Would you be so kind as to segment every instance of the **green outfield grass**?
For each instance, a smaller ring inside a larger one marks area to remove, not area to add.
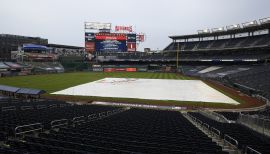
[[[178,79],[187,80],[191,78],[189,77],[181,76],[174,73],[119,73],[106,73],[82,72],[80,73],[71,73],[53,74],[41,75],[21,76],[1,78],[0,79],[0,84],[20,87],[33,88],[46,90],[49,93],[61,90],[66,88],[93,81],[105,78],[106,77],[127,78],[139,78],[160,79]]]
[[[98,73],[90,72],[81,72],[77,73],[72,73],[52,74],[42,75],[20,76],[12,77],[0,78],[0,84],[5,85],[20,87],[33,88],[46,90],[48,92],[43,96],[47,97],[56,98],[56,97],[74,100],[91,101],[97,100],[98,101],[110,101],[119,102],[138,103],[153,104],[176,105],[202,106],[213,107],[236,107],[233,105],[218,103],[213,103],[191,102],[167,101],[146,100],[138,99],[114,98],[89,97],[83,97],[50,95],[50,93],[68,88],[74,86],[105,78],[105,77],[128,78],[138,78],[161,79],[171,79],[188,80],[193,78],[180,75],[173,73],[144,73],[140,72],[134,73],[124,73],[120,72],[114,73],[106,73],[102,72]],[[236,100],[240,103],[244,103],[242,100]],[[235,99],[237,98],[232,98]]]

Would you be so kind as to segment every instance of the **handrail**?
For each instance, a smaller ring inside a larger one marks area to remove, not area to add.
[[[15,133],[15,137],[17,137],[17,135],[26,133],[31,132],[32,132],[40,130],[42,131],[43,127],[44,126],[40,123],[36,123],[32,124],[19,126],[16,127],[14,131]],[[22,128],[28,128],[26,127],[30,127],[30,129],[25,131],[17,131],[20,130]],[[39,126],[37,128],[31,129],[32,126]]]
[[[247,145],[245,153],[248,154],[261,154],[263,153],[259,152],[256,150],[248,146]],[[249,153],[249,151],[250,151],[250,152]]]
[[[95,114],[90,114],[92,115],[88,115],[88,120],[91,120],[97,118],[97,115]]]
[[[209,126],[210,127],[207,123],[204,123],[201,125],[209,130]]]
[[[101,112],[100,114],[99,112],[99,117],[105,117],[106,115],[105,116],[106,112]]]
[[[55,128],[61,126],[68,125],[68,120],[66,119],[58,119],[60,120],[55,120],[51,121],[51,122],[50,125],[51,123],[51,128]]]
[[[69,105],[64,104],[60,104],[60,107],[65,107]]]
[[[220,137],[221,133],[219,130],[213,127],[211,127],[211,132],[215,134]]]
[[[39,105],[35,108],[39,109],[43,109],[48,107],[45,105]]]
[[[235,139],[226,134],[225,133],[224,139],[225,141],[236,148],[238,148],[238,141]],[[229,141],[234,141],[235,144],[234,144]],[[229,139],[229,140],[228,141],[228,139]]]
[[[85,122],[85,116],[78,116],[80,117],[75,117],[72,119],[73,123]]]
[[[112,111],[107,111],[107,115],[111,115],[112,113]]]
[[[57,108],[57,104],[52,104],[48,106],[50,107],[48,108]]]
[[[23,110],[27,110],[34,109],[34,107],[32,106],[21,106],[20,109]]]
[[[14,106],[9,106],[7,107],[2,107],[1,111],[2,110],[3,111],[15,111],[16,109],[16,107]]]

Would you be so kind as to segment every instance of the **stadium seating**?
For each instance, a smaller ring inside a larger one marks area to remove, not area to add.
[[[62,127],[58,130],[52,130],[48,132],[41,133],[37,136],[27,136],[19,140],[14,139],[10,139],[6,142],[11,147],[4,149],[15,152],[50,153],[74,153],[78,154],[85,153],[186,153],[191,154],[199,153],[203,154],[214,153],[227,153],[222,151],[222,148],[214,143],[210,138],[195,127],[185,118],[179,112],[138,109],[131,109],[124,112],[119,113],[99,120],[91,121],[68,127]]]
[[[245,150],[246,147],[248,146],[262,153],[269,153],[270,151],[270,138],[260,134],[242,125],[233,123],[221,123],[208,118],[204,116],[199,113],[193,112],[189,112],[191,115],[208,124],[208,125],[217,129],[221,132],[223,137],[226,135],[228,135],[237,140],[238,142],[238,148]]]
[[[269,35],[256,35],[258,36],[245,37],[226,39],[216,40],[208,41],[210,40],[205,41],[185,42],[180,42],[179,46],[182,48],[180,49],[186,51],[203,50],[218,50],[223,49],[242,48],[252,47],[265,46],[269,46],[270,44],[270,40]],[[167,48],[166,46],[165,50],[177,50],[178,44],[179,43],[171,43]]]
[[[239,116],[239,112],[217,112],[217,113],[222,115],[229,120],[237,121],[235,120],[237,120]]]
[[[14,135],[14,130],[16,127],[26,125],[40,123],[43,127],[45,129],[50,129],[52,124],[51,125],[51,121],[64,119],[71,120],[76,117],[86,116],[84,117],[86,117],[92,114],[97,113],[101,113],[101,112],[113,110],[114,107],[106,107],[95,105],[73,105],[71,106],[67,104],[65,104],[61,102],[51,102],[45,101],[47,102],[31,103],[27,106],[25,106],[16,105],[16,107],[21,107],[21,109],[19,110],[14,110],[0,111],[0,131],[8,133],[10,135]],[[30,105],[36,104],[35,103],[39,105],[34,106],[34,107]],[[25,105],[25,103],[22,103],[22,105]],[[19,104],[21,103],[17,103],[15,104]]]

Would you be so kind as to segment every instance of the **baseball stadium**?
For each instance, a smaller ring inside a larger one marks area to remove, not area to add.
[[[81,23],[81,29],[83,45],[79,46],[53,43],[46,38],[9,34],[0,34],[0,154],[72,154],[117,153],[140,154],[146,153],[211,154],[266,154],[270,152],[270,17],[263,17],[259,19],[251,19],[247,22],[242,22],[240,17],[239,24],[228,23],[220,28],[210,28],[199,30],[189,34],[176,33],[167,35],[169,42],[160,50],[144,46],[151,38],[148,32],[133,25],[119,25],[108,22],[85,21]]]

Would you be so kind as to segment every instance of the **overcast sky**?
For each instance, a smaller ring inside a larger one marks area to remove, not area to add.
[[[146,42],[140,45],[140,49],[147,47],[154,49],[164,49],[171,41],[167,36],[172,35],[194,34],[200,29],[221,27],[228,25],[250,21],[270,16],[270,0],[0,0],[0,33],[9,34],[13,34],[31,36],[38,36],[44,38],[48,38],[50,43],[64,44],[69,45],[84,46],[84,21],[112,23],[114,25],[132,25],[136,28],[136,32],[142,32],[146,34]]]

